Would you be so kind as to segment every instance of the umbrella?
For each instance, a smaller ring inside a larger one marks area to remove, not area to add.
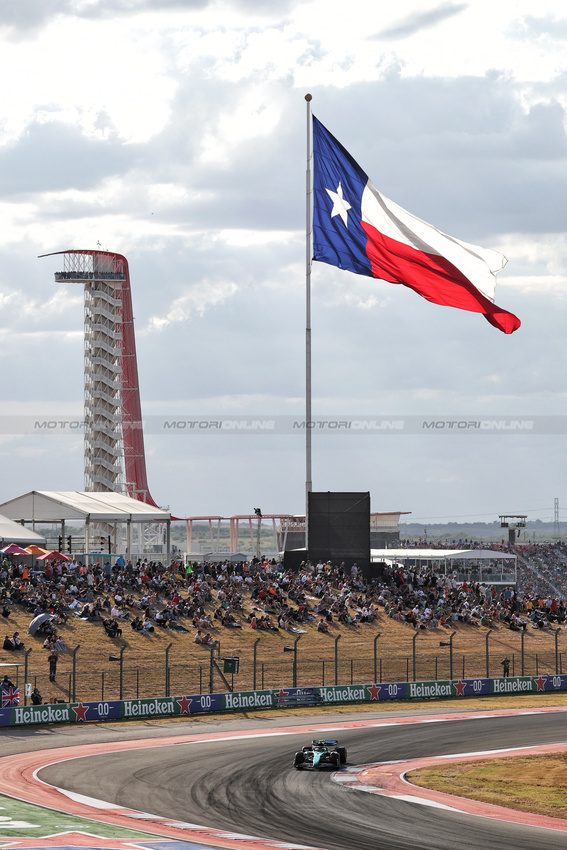
[[[12,543],[0,551],[4,554],[27,555],[31,554],[16,544]]]
[[[38,615],[33,619],[29,625],[28,630],[28,634],[33,636],[37,631],[42,624],[47,621],[53,619],[53,615],[48,613],[43,613]]]
[[[57,551],[51,551],[39,556],[38,556],[37,560],[64,560],[68,561],[72,559],[64,554]]]
[[[46,554],[48,550],[43,549],[35,544],[26,547],[27,553],[31,555],[37,555]]]

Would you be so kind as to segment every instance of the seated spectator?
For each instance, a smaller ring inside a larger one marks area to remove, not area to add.
[[[325,633],[328,633],[329,628],[327,623],[325,619],[320,619],[317,626],[317,631]]]
[[[241,628],[240,622],[236,620],[230,611],[226,611],[222,617],[221,624],[226,627],[235,628]]]
[[[194,638],[193,642],[197,644],[202,645],[204,642],[204,637],[200,629],[198,629],[194,637]]]
[[[13,636],[12,638],[12,642],[15,650],[24,650],[25,647],[23,642],[20,640],[18,631],[16,631]]]
[[[112,619],[104,619],[103,622],[106,634],[111,637],[114,638],[122,635],[122,629],[118,627],[117,621]]]
[[[145,615],[142,624],[142,633],[145,634],[155,631],[154,626],[150,617]]]

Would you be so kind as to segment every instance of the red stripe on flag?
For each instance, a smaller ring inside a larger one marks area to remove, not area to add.
[[[491,324],[505,333],[510,334],[519,328],[521,323],[517,317],[494,304],[475,287],[458,268],[442,256],[427,254],[383,234],[371,225],[363,221],[361,225],[368,238],[366,250],[374,276],[392,283],[405,285],[432,303],[484,314],[486,318]]]

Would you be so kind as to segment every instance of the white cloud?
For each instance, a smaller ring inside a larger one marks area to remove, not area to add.
[[[100,125],[102,114],[125,142],[145,142],[162,129],[170,114],[171,101],[176,89],[174,80],[167,74],[167,55],[163,52],[164,46],[151,29],[136,25],[132,20],[97,21],[57,18],[24,44],[3,39],[0,55],[0,79],[11,82],[3,86],[4,95],[0,109],[1,144],[12,143],[25,133],[27,125],[32,121],[46,122],[59,121],[80,127],[85,135],[106,138],[110,127]]]
[[[161,313],[150,317],[146,331],[162,331],[174,324],[185,324],[194,316],[203,316],[208,309],[223,304],[226,300],[234,297],[238,291],[238,286],[232,281],[214,281],[202,280],[200,284],[185,294],[177,298]]]
[[[499,276],[496,302],[518,314],[524,326],[508,339],[478,316],[433,306],[406,289],[315,264],[312,277],[314,412],[392,414],[546,411],[564,414],[562,310],[567,281],[565,198],[567,183],[565,20],[556,3],[507,0],[487,3],[402,0],[390,5],[367,0],[272,3],[155,1],[34,3],[22,0],[0,28],[0,167],[2,191],[0,203],[0,389],[4,411],[80,410],[83,396],[81,292],[76,287],[54,287],[52,273],[60,259],[36,260],[38,254],[73,247],[101,247],[124,253],[130,261],[143,409],[213,414],[219,411],[301,413],[304,404],[305,158],[305,92],[314,93],[314,109],[389,197],[455,236],[506,253],[510,263]],[[497,502],[508,494],[550,503],[564,492],[565,472],[557,442],[523,438],[484,442],[361,437],[315,441],[314,478],[321,489],[372,489],[383,509],[402,507],[424,514],[477,513],[488,491]],[[235,513],[254,501],[295,512],[303,507],[303,445],[292,437],[169,440],[147,435],[149,475],[155,498],[191,513]],[[23,454],[3,453],[5,499],[42,481],[77,490],[82,484],[81,443],[54,439],[42,444],[20,437]],[[188,493],[179,470],[189,470],[196,486]],[[179,364],[191,364],[179,385]]]

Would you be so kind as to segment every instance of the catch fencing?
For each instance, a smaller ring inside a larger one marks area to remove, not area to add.
[[[441,643],[439,653],[422,652],[414,635],[411,654],[385,655],[380,652],[379,635],[370,641],[372,652],[354,657],[345,657],[340,653],[339,636],[334,641],[334,651],[325,657],[315,658],[302,649],[299,638],[285,648],[283,660],[262,659],[258,640],[238,657],[237,673],[230,661],[234,656],[223,656],[219,643],[204,651],[202,663],[181,663],[170,655],[171,644],[165,649],[162,663],[158,665],[137,664],[132,652],[124,647],[115,655],[111,655],[104,669],[85,669],[81,664],[80,646],[61,654],[54,683],[47,673],[37,673],[30,650],[20,656],[22,663],[9,676],[21,690],[23,705],[29,702],[23,687],[26,681],[39,689],[45,701],[137,699],[151,695],[168,697],[174,694],[198,694],[297,687],[323,687],[352,685],[357,682],[410,682],[484,678],[496,678],[503,675],[501,646],[496,653],[490,646],[487,632],[484,652],[468,653],[456,652],[452,640],[454,633]],[[522,635],[520,649],[508,655],[510,676],[563,675],[563,653],[558,650],[558,631],[551,635],[549,652],[526,651]]]

